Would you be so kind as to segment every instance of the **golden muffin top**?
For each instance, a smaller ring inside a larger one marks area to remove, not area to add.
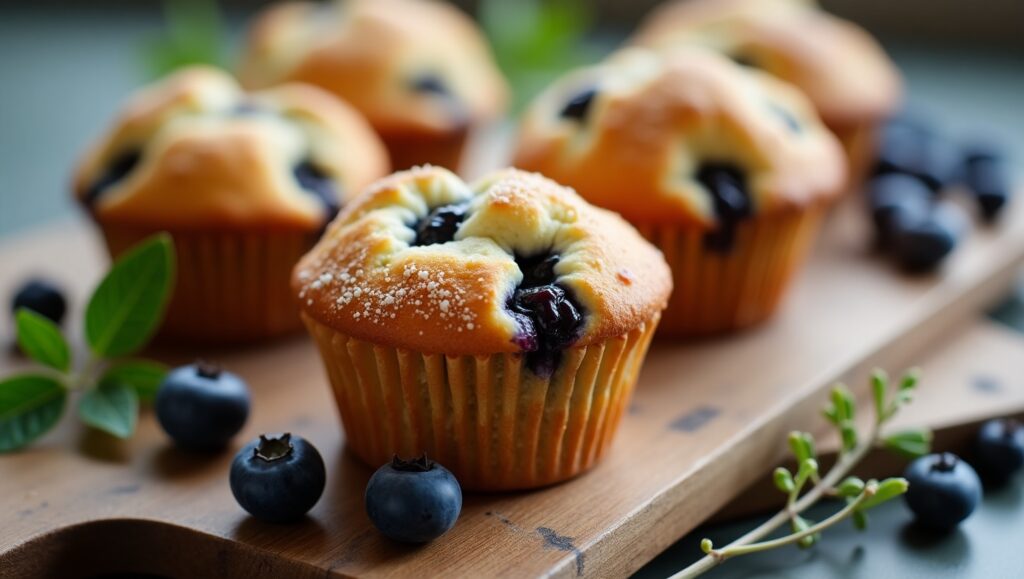
[[[265,11],[251,27],[240,73],[244,85],[260,88],[286,81],[301,81],[320,86],[354,104],[381,134],[440,134],[464,129],[469,123],[499,116],[505,109],[508,90],[485,41],[474,22],[453,5],[435,0],[340,0],[327,4],[296,2],[280,4]]]
[[[633,331],[656,316],[666,305],[673,281],[662,255],[618,215],[589,205],[571,190],[538,175],[510,169],[499,171],[469,185],[447,170],[426,166],[395,174],[374,184],[341,212],[318,244],[295,267],[291,283],[306,316],[345,334],[377,344],[447,355],[481,355],[508,352],[555,350],[573,345],[584,345]]]
[[[210,67],[192,67],[176,73],[131,95],[106,135],[86,153],[74,177],[75,194],[101,222],[172,228],[252,228],[321,229],[352,194],[388,172],[387,156],[381,141],[362,117],[338,99],[314,87],[295,84],[247,95],[228,74]]]
[[[744,64],[761,69],[799,87],[811,100],[824,120],[833,128],[866,121],[873,122],[891,114],[897,107],[901,98],[902,86],[898,71],[875,39],[856,25],[822,11],[813,0],[676,0],[664,4],[649,15],[633,39],[633,43],[658,49],[669,49],[686,45],[700,45],[717,50]]]
[[[525,115],[515,155],[515,166],[540,173],[575,189],[590,202],[618,212],[633,222],[649,224],[680,224],[715,229],[728,211],[763,214],[799,207],[839,193],[846,177],[845,159],[837,139],[823,126],[808,101],[795,89],[768,75],[752,72],[711,51],[691,48],[662,54],[636,48],[620,51],[602,64],[573,71],[555,83],[537,98]]]

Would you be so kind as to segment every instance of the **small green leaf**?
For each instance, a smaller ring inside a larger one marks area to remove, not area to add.
[[[926,429],[913,429],[892,434],[882,439],[882,444],[886,448],[909,458],[915,458],[926,455],[930,452],[932,437],[931,431]]]
[[[47,376],[26,374],[8,377],[0,382],[0,453],[22,448],[47,432],[56,424],[63,412],[67,394],[62,384],[55,379]]]
[[[844,451],[851,451],[857,446],[858,438],[856,429],[853,423],[848,420],[846,420],[840,423],[839,428],[842,440]]]
[[[70,365],[70,350],[59,328],[51,320],[25,308],[20,308],[16,314],[17,335],[19,346],[29,357],[42,364],[62,372],[68,372]]]
[[[860,508],[862,510],[867,510],[903,494],[907,491],[909,484],[905,478],[896,478],[886,479],[877,484],[877,488],[872,496],[865,499]]]
[[[916,387],[920,379],[921,372],[919,368],[912,368],[905,373],[901,381],[899,388],[902,391],[912,390]]]
[[[101,384],[96,388],[85,393],[79,404],[79,415],[83,422],[98,429],[120,438],[128,438],[134,432],[137,420],[139,400],[135,390],[119,383],[107,382]]]
[[[788,441],[792,452],[798,464],[808,459],[816,458],[816,453],[813,436],[805,432],[794,431],[789,434]]]
[[[142,402],[150,401],[154,398],[161,383],[168,372],[168,368],[162,364],[146,360],[131,360],[117,364],[109,369],[100,379],[100,383],[117,383],[128,387],[134,390]]]
[[[794,534],[803,532],[810,528],[815,523],[798,515],[792,519],[791,524]],[[812,547],[820,538],[820,536],[817,532],[800,539],[797,544],[800,548],[804,549]]]
[[[795,488],[795,484],[792,475],[789,470],[783,467],[779,467],[775,469],[773,476],[774,482],[779,490],[784,493],[791,493]]]
[[[871,382],[876,414],[879,418],[885,416],[886,404],[886,396],[889,378],[885,371],[880,369],[875,369],[871,377]]]
[[[701,550],[706,554],[710,554],[713,549],[713,543],[709,538],[705,538],[701,540],[700,546]]]
[[[838,425],[839,420],[838,413],[836,408],[832,403],[827,404],[823,410],[823,415],[831,424]]]
[[[174,272],[174,251],[170,236],[164,232],[149,238],[120,257],[95,291],[86,309],[85,324],[86,339],[93,352],[99,357],[113,357],[129,355],[145,345],[161,321],[173,286]]]
[[[842,384],[838,384],[833,388],[832,395],[832,403],[836,410],[836,414],[837,418],[840,422],[846,420],[852,420],[855,416],[855,403],[852,393]]]
[[[862,531],[866,530],[868,521],[866,513],[859,509],[852,511],[852,519],[854,526],[857,530]]]
[[[864,481],[857,477],[851,476],[842,481],[837,488],[837,493],[842,497],[854,497],[859,496],[865,487]]]

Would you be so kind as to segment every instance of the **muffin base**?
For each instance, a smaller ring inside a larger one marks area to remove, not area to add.
[[[289,285],[291,268],[315,242],[317,234],[292,231],[255,231],[251,232],[170,230],[177,254],[177,272],[176,285],[159,336],[174,341],[184,340],[212,343],[244,343],[296,332],[302,327],[297,306]],[[101,227],[111,256],[115,258],[142,240],[161,230],[106,224]]]
[[[302,318],[320,349],[342,419],[349,449],[366,464],[376,468],[397,454],[407,458],[424,452],[453,472],[465,489],[491,491],[535,488],[567,480],[589,469],[604,455],[630,401],[641,365],[658,322],[657,316],[631,332],[601,342],[565,350],[560,367],[550,379],[541,379],[524,366],[524,355],[517,353],[471,356],[451,356],[420,353],[358,340],[324,325],[303,313]]]
[[[826,206],[821,204],[803,210],[758,217],[737,225],[734,249],[721,253],[706,250],[704,246],[705,232],[672,226],[635,224],[640,232],[662,251],[673,272],[674,289],[658,331],[660,336],[691,337],[713,335],[751,326],[768,318],[776,311],[792,278],[804,263],[813,246]]]
[[[409,169],[414,166],[428,164],[446,168],[458,174],[469,131],[464,129],[445,134],[434,135],[400,134],[394,133],[381,135],[390,156],[392,168],[397,171]]]

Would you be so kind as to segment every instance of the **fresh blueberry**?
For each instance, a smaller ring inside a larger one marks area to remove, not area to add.
[[[104,171],[85,193],[84,200],[87,205],[93,205],[103,192],[124,179],[131,173],[141,160],[142,154],[141,149],[129,149],[114,157],[109,163]]]
[[[167,434],[182,448],[200,450],[212,450],[224,447],[234,435],[238,433],[246,421],[250,407],[250,393],[247,385],[239,376],[209,364],[200,362],[172,370],[163,381],[157,393],[155,404],[155,411],[159,422]]]
[[[468,208],[468,203],[458,203],[440,206],[434,209],[415,226],[416,238],[412,245],[429,245],[445,243],[453,240],[459,226],[464,219]]]
[[[301,188],[318,197],[324,205],[328,220],[333,218],[341,208],[341,197],[337,187],[336,181],[311,161],[307,159],[298,163],[293,169],[293,174]]]
[[[934,192],[940,191],[948,186],[955,177],[956,161],[956,150],[950,143],[940,137],[927,121],[920,118],[907,116],[892,120],[883,127],[878,144],[877,159],[875,174],[897,173],[910,175],[921,180]]]
[[[320,499],[326,485],[326,469],[323,459],[315,447],[300,436],[285,433],[280,435],[262,435],[237,453],[231,465],[229,479],[231,491],[239,505],[257,519],[273,523],[281,523],[295,521],[303,517]]]
[[[25,308],[51,320],[56,324],[60,324],[66,312],[67,304],[64,296],[60,289],[48,281],[40,279],[32,279],[19,289],[12,300],[11,311],[16,313],[20,308]]]
[[[438,538],[454,526],[462,508],[462,493],[460,485],[450,471],[423,456],[412,460],[403,460],[397,457],[377,470],[369,480],[365,493],[365,507],[370,520],[381,533],[394,540],[409,543],[424,543]]]
[[[931,191],[919,180],[911,176],[895,173],[874,176],[867,184],[867,191],[877,238],[881,247],[889,247],[899,223],[919,221],[931,212],[933,200]]]
[[[1004,157],[1000,151],[991,145],[974,145],[967,148],[964,155],[963,170],[963,180],[968,189],[973,193],[979,205],[984,219],[989,222],[994,221],[1008,201],[1012,192],[1009,181],[1009,173]]]
[[[899,265],[909,273],[922,273],[934,270],[952,252],[967,227],[967,218],[959,206],[946,202],[937,202],[930,211],[921,215],[913,214],[902,214],[894,229],[892,239],[892,251]]]
[[[979,477],[971,466],[951,453],[929,455],[918,459],[909,465],[904,475],[910,485],[904,499],[920,523],[937,530],[950,530],[971,515],[980,501],[982,489]]]
[[[994,419],[984,423],[979,430],[975,444],[975,464],[980,472],[988,480],[994,483],[1003,483],[1024,467],[1024,425],[1013,419]]]
[[[597,88],[587,88],[575,95],[568,101],[559,113],[562,118],[571,119],[578,121],[584,121],[593,102],[598,93]]]
[[[733,165],[726,163],[705,163],[698,170],[696,178],[711,195],[718,224],[715,229],[706,234],[704,240],[705,248],[717,252],[729,252],[735,244],[735,231],[739,222],[750,217],[753,213],[753,206],[747,189],[744,171]]]

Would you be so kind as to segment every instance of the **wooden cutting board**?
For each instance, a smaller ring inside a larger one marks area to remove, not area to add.
[[[217,360],[249,381],[254,394],[253,415],[234,448],[263,431],[295,431],[313,441],[328,463],[328,489],[307,520],[295,525],[273,526],[250,519],[233,501],[226,480],[233,449],[216,455],[190,455],[173,448],[146,411],[133,440],[121,442],[84,428],[68,415],[57,430],[22,452],[0,457],[0,577],[76,577],[118,571],[183,577],[464,576],[620,576],[632,572],[734,498],[784,456],[786,431],[822,427],[818,412],[830,384],[841,379],[860,389],[874,365],[898,369],[914,363],[927,368],[919,402],[903,420],[947,429],[988,416],[1024,412],[1024,339],[980,317],[979,312],[1006,291],[1024,259],[1024,204],[1015,205],[998,228],[978,230],[958,250],[941,276],[906,278],[865,250],[866,225],[858,207],[840,207],[780,316],[766,325],[742,334],[700,343],[656,342],[645,365],[635,399],[607,459],[591,472],[571,482],[534,492],[467,496],[462,516],[453,531],[422,548],[393,544],[375,533],[364,513],[361,494],[372,471],[346,454],[338,417],[316,352],[308,338],[299,337],[245,350],[158,350],[150,354],[174,365],[200,357]],[[74,321],[106,262],[99,239],[83,221],[68,221],[0,240],[0,297],[31,273],[43,273],[70,287]],[[3,374],[25,363],[13,354],[0,357]],[[0,340],[11,343],[11,326],[4,322]],[[81,349],[80,327],[69,328]]]

